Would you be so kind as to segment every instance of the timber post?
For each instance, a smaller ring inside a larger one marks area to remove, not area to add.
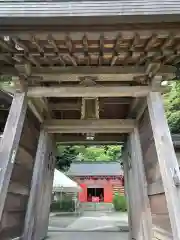
[[[41,130],[38,145],[35,161],[33,174],[32,178],[30,195],[27,209],[25,223],[23,236],[22,240],[31,240],[42,239],[46,237],[48,222],[49,215],[49,211],[51,200],[52,185],[55,160],[53,156],[52,146],[52,142],[48,134],[45,130]]]
[[[16,156],[23,127],[24,120],[26,115],[27,105],[27,96],[25,92],[20,93],[16,92],[14,95],[12,103],[4,131],[0,146],[0,160],[1,158],[0,165],[0,219],[1,219],[4,207],[6,197],[9,185],[12,172],[15,162]]]
[[[147,188],[147,184],[144,167],[143,164],[143,159],[138,129],[134,127],[134,131],[130,134],[130,143],[132,163],[132,168],[134,172],[134,183],[135,181],[137,191],[136,192],[139,198],[137,205],[138,214],[136,215],[138,216],[139,213],[140,226],[142,229],[143,239],[141,235],[140,237],[136,239],[141,239],[151,240],[152,238],[152,219],[150,205],[149,201]]]
[[[128,180],[128,170],[129,172],[128,156],[127,149],[126,149],[123,155],[123,163],[124,171],[125,187],[125,193],[127,201],[128,218],[129,230],[129,240],[131,240],[133,237],[133,218],[132,220],[133,214],[131,202],[131,199],[132,195],[131,197],[130,186],[130,182]]]
[[[152,127],[153,134],[159,165],[160,170],[163,184],[166,198],[167,202],[167,206],[172,229],[173,239],[180,240],[180,181],[180,173],[179,168],[170,133],[164,109],[162,97],[159,92],[151,92],[147,98],[148,107],[150,120]]]

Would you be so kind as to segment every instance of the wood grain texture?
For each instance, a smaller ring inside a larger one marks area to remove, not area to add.
[[[132,169],[134,177],[133,181],[135,182],[135,187],[137,196],[137,200],[138,204],[136,206],[136,216],[137,218],[140,222],[140,226],[139,226],[142,232],[138,232],[137,239],[147,239],[151,240],[152,238],[152,219],[151,212],[148,195],[147,186],[146,176],[145,175],[143,163],[143,159],[140,141],[139,133],[137,128],[135,128],[133,132],[130,135],[130,142],[132,165]]]
[[[180,175],[179,168],[170,133],[165,115],[161,94],[157,92],[158,93],[150,93],[147,99],[149,113],[155,144],[158,158],[159,166],[161,174],[165,192],[167,203],[168,210],[171,223],[173,238],[179,240],[180,238],[180,220],[179,216],[180,212],[180,204],[179,200],[180,194],[180,189],[176,186],[173,178],[175,170],[178,178]]]
[[[41,190],[43,179],[43,168],[45,160],[46,155],[47,157],[47,152],[48,134],[43,129],[40,133],[40,134],[37,151],[36,156],[33,173],[31,185],[30,195],[26,214],[24,230],[23,236],[23,240],[32,240],[33,238],[35,219],[37,216],[39,204],[40,196],[42,190]]]
[[[118,131],[119,133],[126,132],[131,132],[133,129],[135,125],[135,121],[131,119],[110,119],[82,120],[72,119],[74,120],[57,120],[53,119],[55,120],[49,120],[45,121],[43,128],[50,133],[77,133],[100,132],[104,133],[111,132],[117,133]]]
[[[153,89],[152,87],[146,86],[127,86],[129,87],[124,86],[118,87],[120,86],[114,86],[116,87],[110,86],[106,87],[106,86],[83,87],[82,86],[66,87],[61,86],[63,87],[29,87],[28,90],[28,97],[32,97],[36,98],[41,97],[91,97],[141,97],[147,96],[150,91],[156,90],[157,92],[157,89]]]
[[[0,147],[0,159],[1,157],[0,166],[0,171],[1,169],[0,176],[0,219],[1,219],[8,188],[15,160],[19,142],[20,138],[26,113],[27,105],[27,98],[25,93],[16,93],[14,96],[13,100],[7,121],[4,132],[1,142]]]

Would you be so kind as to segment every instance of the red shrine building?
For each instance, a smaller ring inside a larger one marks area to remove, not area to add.
[[[75,181],[81,186],[82,190],[79,194],[79,201],[83,203],[90,202],[97,202],[112,203],[113,195],[118,192],[121,194],[124,194],[124,180],[123,171],[121,166],[119,162],[75,162],[72,163],[68,172],[68,176],[71,177]]]

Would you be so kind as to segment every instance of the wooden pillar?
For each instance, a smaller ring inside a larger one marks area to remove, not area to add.
[[[0,219],[1,219],[7,193],[14,164],[18,148],[22,130],[25,117],[27,108],[27,98],[26,93],[15,93],[14,96],[8,117],[5,127],[2,139],[1,138],[0,151]]]
[[[123,164],[124,170],[125,186],[125,194],[127,201],[128,218],[129,232],[129,240],[132,240],[133,238],[133,218],[132,220],[133,216],[132,205],[131,201],[133,197],[132,194],[132,192],[130,190],[130,186],[129,175],[128,177],[129,171],[128,157],[127,148],[123,155]]]
[[[157,92],[152,92],[147,96],[147,101],[149,113],[155,144],[156,149],[158,158],[159,166],[162,178],[165,193],[167,202],[167,206],[169,213],[170,220],[172,229],[173,239],[180,240],[180,173],[178,164],[172,141],[171,136],[165,114],[163,104],[163,100],[161,94]]]
[[[52,198],[52,190],[54,174],[55,162],[55,158],[53,142],[50,136],[48,136],[48,155],[45,161],[44,171],[43,178],[43,183],[41,197],[39,203],[38,211],[39,211],[37,215],[36,215],[34,232],[34,236],[33,240],[35,240],[44,239],[47,235],[49,221],[50,207],[51,202]]]
[[[136,218],[140,217],[139,218],[140,225],[139,226],[140,230],[136,239],[141,239],[152,240],[152,219],[150,205],[149,201],[147,188],[147,184],[144,167],[143,164],[143,160],[141,147],[139,133],[137,128],[135,128],[133,132],[130,135],[130,139],[131,157],[131,161],[133,173],[134,176],[133,179],[134,186],[136,190],[136,197],[137,201],[135,205],[136,209]]]
[[[24,229],[23,240],[38,240],[42,239],[46,236],[47,232],[49,214],[49,210],[51,201],[52,186],[54,169],[55,160],[53,156],[52,149],[52,143],[50,138],[47,132],[43,130],[41,130],[39,139],[34,168],[31,185],[31,188],[26,215],[25,224]]]

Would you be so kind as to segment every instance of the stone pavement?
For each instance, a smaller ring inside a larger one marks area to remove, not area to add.
[[[115,212],[111,213],[95,212],[83,212],[85,213],[81,216],[58,216],[50,217],[49,226],[49,231],[127,231],[128,229],[128,218],[126,213],[119,213]]]
[[[112,238],[112,240],[128,240],[128,218],[126,213],[117,213],[89,212],[84,212],[83,216],[50,216],[48,238],[54,240],[62,239],[65,240],[89,240],[93,238],[93,240],[98,240],[102,239],[104,240],[108,240]]]
[[[118,232],[68,232],[62,232],[60,233],[49,233],[47,240],[61,240],[59,239],[66,240],[102,240],[128,240],[128,233]]]

